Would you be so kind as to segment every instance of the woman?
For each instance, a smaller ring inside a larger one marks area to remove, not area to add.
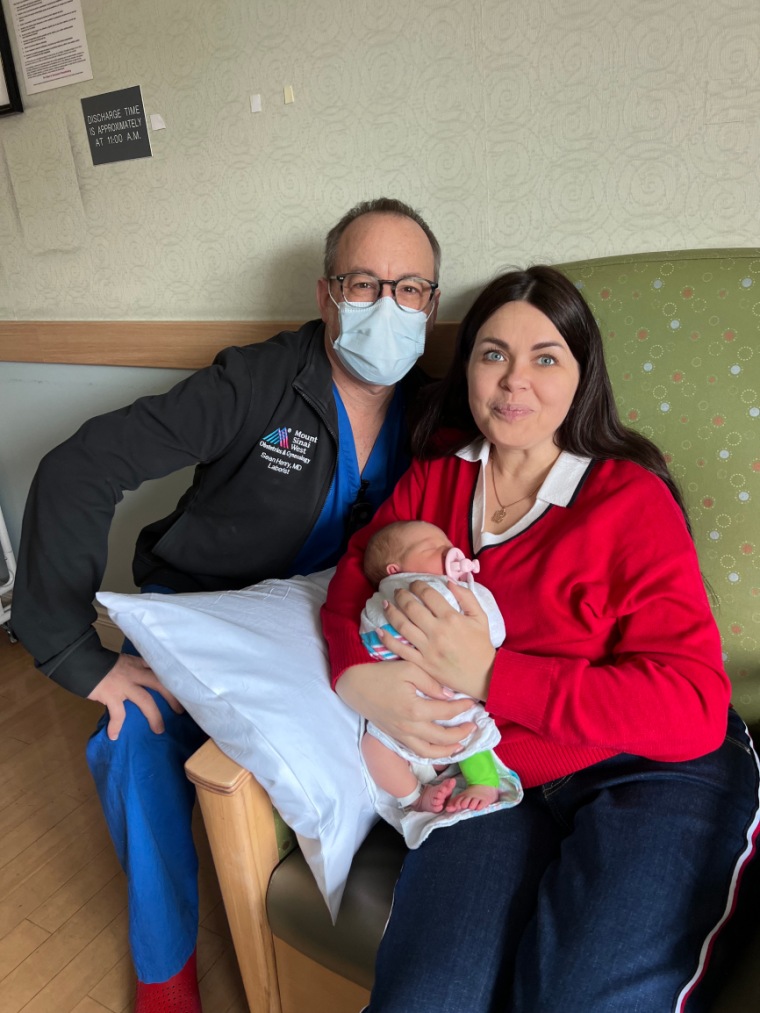
[[[443,684],[483,701],[503,734],[497,752],[528,789],[520,806],[437,832],[405,861],[378,961],[371,1013],[630,1013],[704,1009],[702,980],[712,942],[734,904],[736,885],[752,851],[758,808],[758,763],[745,727],[729,704],[730,688],[681,499],[661,453],[647,439],[623,427],[616,412],[597,325],[577,289],[553,268],[535,267],[496,278],[479,296],[461,324],[453,365],[433,397],[416,436],[416,461],[368,527],[355,537],[330,587],[323,620],[339,695],[356,710],[417,752],[433,758],[446,748],[430,715],[416,688],[440,699]],[[504,616],[508,639],[494,651],[482,611],[466,589],[454,589],[461,614],[428,587],[400,593],[387,606],[388,620],[413,646],[382,638],[403,660],[393,666],[365,663],[356,629],[369,588],[361,572],[362,552],[373,531],[394,520],[416,518],[438,525],[481,565],[479,580],[492,591]]]

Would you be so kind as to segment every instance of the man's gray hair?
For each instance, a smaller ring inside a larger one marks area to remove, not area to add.
[[[439,276],[441,256],[440,246],[430,227],[418,212],[402,201],[391,198],[382,197],[373,200],[361,202],[347,212],[326,236],[324,256],[324,271],[326,279],[334,275],[339,241],[348,226],[356,219],[367,214],[375,213],[392,214],[409,218],[421,227],[430,242],[434,254],[435,276],[431,281],[437,281]]]

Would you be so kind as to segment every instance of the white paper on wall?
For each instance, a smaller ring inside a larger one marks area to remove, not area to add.
[[[28,95],[92,79],[93,77],[80,0],[10,0],[12,17],[17,41],[25,90]]]

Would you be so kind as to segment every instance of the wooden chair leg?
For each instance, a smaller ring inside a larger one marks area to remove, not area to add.
[[[282,1013],[273,941],[266,914],[266,893],[271,872],[278,863],[278,853],[271,803],[267,794],[250,773],[225,756],[210,739],[186,763],[186,774],[196,787],[249,1007],[252,1013]]]

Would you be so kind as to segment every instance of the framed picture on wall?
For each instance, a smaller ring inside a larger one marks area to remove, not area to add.
[[[14,65],[10,41],[2,8],[0,5],[0,115],[23,112],[23,107]]]

